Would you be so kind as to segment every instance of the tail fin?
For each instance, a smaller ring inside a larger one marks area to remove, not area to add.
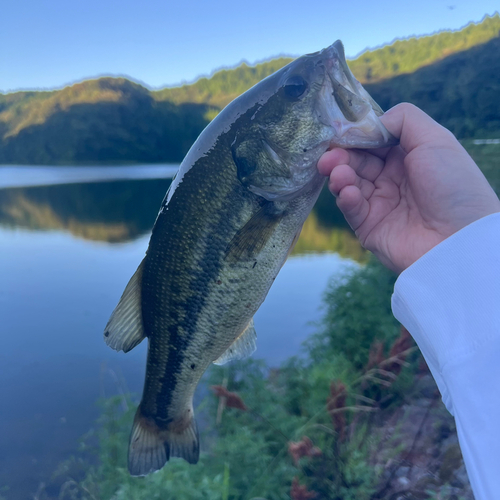
[[[199,459],[199,437],[197,425],[191,410],[188,422],[172,422],[167,429],[162,429],[150,419],[142,415],[140,405],[135,416],[129,443],[128,464],[129,471],[132,476],[144,476],[162,468],[171,457],[181,457],[191,464],[196,464]]]

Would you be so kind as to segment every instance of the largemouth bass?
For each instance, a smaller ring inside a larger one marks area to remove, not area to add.
[[[205,129],[189,151],[167,193],[156,220],[146,255],[128,284],[105,329],[105,341],[112,348],[127,352],[148,337],[147,367],[143,395],[134,420],[129,446],[128,468],[132,475],[144,475],[161,468],[172,457],[182,457],[191,464],[199,460],[199,436],[193,412],[193,394],[201,377],[211,363],[222,363],[250,355],[256,348],[256,335],[252,320],[298,237],[302,226],[317,199],[325,179],[317,173],[316,164],[321,155],[332,146],[352,148],[375,148],[397,144],[379,120],[382,111],[354,77],[347,66],[342,43],[338,41],[325,50],[299,58],[259,83],[228,105]]]

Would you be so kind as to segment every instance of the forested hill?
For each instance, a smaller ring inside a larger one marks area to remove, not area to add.
[[[458,138],[475,137],[500,137],[500,35],[484,44],[450,56],[430,66],[423,67],[413,73],[399,76],[373,84],[365,84],[365,87],[383,109],[387,109],[401,102],[411,102],[419,106],[440,123],[452,131]]]
[[[238,68],[219,71],[209,78],[202,78],[190,85],[153,91],[123,78],[103,78],[85,81],[57,91],[0,93],[0,164],[60,164],[114,162],[179,162],[201,130],[221,108],[244,91],[291,60],[280,58],[251,67],[242,63]],[[500,129],[500,15],[496,14],[477,24],[471,24],[459,31],[397,41],[390,45],[363,54],[349,64],[358,79],[364,83],[377,101],[385,108],[404,100],[416,103],[460,137],[470,137],[476,134]]]
[[[39,93],[17,93],[4,96],[5,105],[0,101],[0,132],[0,163],[19,164],[61,164],[141,161],[146,162],[179,162],[209,120],[205,117],[209,108],[205,104],[183,103],[178,105],[168,101],[157,101],[146,88],[122,78],[102,78],[97,80],[89,80],[55,92]],[[19,94],[27,97],[19,99]]]
[[[480,24],[471,23],[461,30],[440,32],[433,35],[397,40],[393,43],[371,51],[366,51],[354,60],[349,61],[349,66],[358,80],[363,83],[373,83],[399,75],[412,72],[424,66],[430,65],[450,55],[484,43],[500,35],[500,17],[498,13],[491,17],[486,16]],[[209,78],[201,78],[192,84],[174,88],[166,88],[152,93],[160,100],[167,99],[177,103],[186,102],[207,103],[217,107],[223,107],[240,94],[264,78],[292,61],[292,58],[280,58],[251,67],[244,63],[235,69],[219,71]]]

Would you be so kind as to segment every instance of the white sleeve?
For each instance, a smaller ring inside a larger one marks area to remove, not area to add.
[[[459,440],[465,463],[476,500],[500,500],[500,213],[480,219],[447,239],[431,250],[401,274],[396,283],[392,300],[393,314],[411,333],[421,350],[437,383],[445,405],[455,418]]]

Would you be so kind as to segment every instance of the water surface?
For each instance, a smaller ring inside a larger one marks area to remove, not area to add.
[[[29,169],[10,168],[8,176],[1,177],[5,167],[0,168],[0,182],[12,187],[0,189],[0,324],[3,343],[0,355],[0,487],[7,486],[6,499],[32,498],[41,483],[48,483],[59,462],[76,451],[79,437],[90,429],[98,413],[96,399],[121,391],[141,392],[144,374],[146,347],[145,342],[126,355],[114,352],[103,343],[103,329],[126,284],[144,255],[158,208],[170,182],[169,175],[160,175],[160,170],[138,167],[119,167],[93,168],[82,172],[70,172],[71,168],[45,168],[37,172],[37,177],[26,176]],[[255,319],[259,347],[254,356],[275,367],[288,357],[299,353],[301,342],[314,331],[321,316],[321,297],[329,278],[354,265],[364,255],[349,230],[336,226],[337,216],[329,197],[320,201],[308,220],[296,250],[284,267]],[[125,179],[118,180],[121,171]]]
[[[0,188],[36,186],[105,181],[131,179],[151,179],[172,178],[177,171],[178,165],[173,164],[157,165],[111,166],[75,166],[71,167],[57,166],[24,166],[18,165],[0,166]]]

